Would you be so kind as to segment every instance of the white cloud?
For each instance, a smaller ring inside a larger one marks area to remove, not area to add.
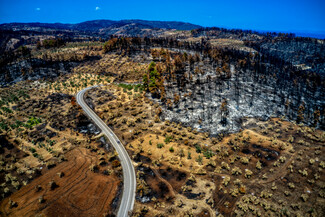
[[[41,10],[41,8],[37,8],[34,10],[39,11]]]
[[[100,10],[100,7],[97,6],[95,9],[96,10]]]

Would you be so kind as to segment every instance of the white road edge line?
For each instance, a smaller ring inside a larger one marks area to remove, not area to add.
[[[84,101],[84,95],[86,91],[92,88],[98,87],[103,85],[97,85],[99,86],[94,86],[86,88],[77,93],[76,97],[78,103],[82,108],[87,115],[102,131],[110,141],[113,146],[117,152],[122,165],[123,173],[124,180],[123,181],[124,186],[123,187],[123,192],[121,201],[117,216],[118,217],[125,217],[129,216],[129,211],[133,211],[134,201],[135,203],[136,180],[135,171],[131,160],[129,156],[124,147],[118,138],[114,133],[97,115]]]

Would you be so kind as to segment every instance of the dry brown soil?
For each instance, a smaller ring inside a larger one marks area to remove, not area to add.
[[[118,178],[113,175],[107,176],[100,173],[93,172],[89,169],[90,165],[95,164],[97,160],[96,155],[84,148],[75,148],[66,154],[67,160],[54,168],[49,170],[44,174],[19,190],[12,195],[1,202],[0,209],[0,216],[70,216],[103,216],[103,214],[110,212],[112,203],[118,190],[119,182]],[[50,190],[49,181],[54,180],[57,186],[54,190]],[[17,207],[10,208],[9,199],[17,203]],[[39,199],[42,195],[45,201],[40,204]],[[63,172],[64,175],[61,179],[57,173]],[[37,191],[35,187],[39,185],[42,189]]]

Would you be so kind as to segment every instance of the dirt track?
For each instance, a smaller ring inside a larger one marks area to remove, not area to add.
[[[0,211],[0,216],[70,216],[103,216],[103,214],[109,212],[111,203],[113,201],[118,189],[119,180],[113,175],[108,176],[98,173],[91,172],[89,168],[91,164],[96,163],[97,157],[88,150],[83,148],[76,148],[66,154],[68,161],[62,163],[47,172],[20,190],[1,202]],[[58,186],[53,190],[50,189],[49,182],[54,179]],[[18,206],[10,209],[9,206],[9,198],[13,201],[17,202]],[[43,188],[38,193],[35,189],[38,184]],[[43,195],[45,201],[42,203],[39,202],[39,197]],[[64,175],[61,179],[57,173],[63,172]]]

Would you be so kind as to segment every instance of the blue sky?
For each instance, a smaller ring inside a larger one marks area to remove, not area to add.
[[[199,1],[187,0],[142,1],[132,0],[117,0],[113,1],[107,0],[81,0],[77,1],[63,0],[0,0],[0,23],[15,22],[48,22],[75,23],[89,20],[100,19],[110,19],[114,20],[129,19],[161,20],[168,21],[183,21],[206,26],[212,26],[260,30],[304,32],[325,32],[325,0],[254,0],[250,1],[238,0],[219,0],[211,1],[203,0]]]

